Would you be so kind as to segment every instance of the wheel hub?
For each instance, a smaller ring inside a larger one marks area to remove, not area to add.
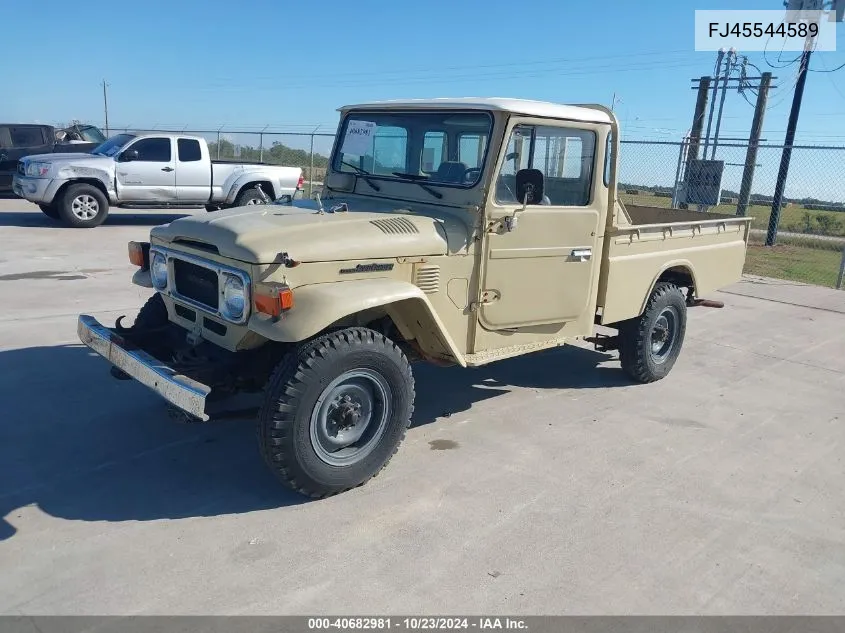
[[[99,210],[99,205],[96,199],[90,195],[85,194],[75,197],[71,204],[71,209],[74,215],[80,219],[85,220],[89,220],[95,217]]]
[[[389,420],[390,408],[390,388],[382,375],[370,370],[352,370],[342,374],[326,386],[312,410],[310,425],[311,442],[316,453],[322,461],[335,466],[345,466],[355,463],[371,452],[383,434]]]
[[[674,346],[675,332],[677,328],[678,316],[673,307],[667,307],[658,316],[651,331],[650,340],[650,348],[652,359],[657,363],[662,363],[669,355]]]

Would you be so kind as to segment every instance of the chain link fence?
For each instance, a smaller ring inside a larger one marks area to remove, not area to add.
[[[840,272],[845,253],[845,146],[794,146],[774,246],[765,246],[783,146],[763,143],[758,146],[753,177],[748,182],[750,194],[744,213],[740,198],[748,149],[748,143],[726,142],[700,149],[699,157],[724,161],[720,204],[708,207],[688,206],[707,212],[752,217],[751,230],[745,273],[833,287],[842,285]],[[683,142],[622,140],[619,181],[620,197],[624,203],[646,206],[670,207],[683,202],[683,198],[688,142]]]
[[[750,194],[744,215],[752,218],[752,230],[745,273],[834,287],[842,283],[839,275],[845,251],[845,146],[794,146],[775,246],[765,247],[765,241],[783,146],[764,143],[758,146],[753,179],[749,180]],[[214,160],[257,161],[302,168],[306,180],[305,195],[309,195],[322,184],[334,138],[334,132],[282,132],[265,129],[260,131],[229,130],[222,128],[212,130],[119,128],[111,127],[109,132],[175,132],[201,136],[207,139]],[[622,140],[618,190],[623,203],[647,206],[671,207],[681,202],[688,149],[688,141]],[[714,148],[701,146],[699,156],[724,161],[720,203],[701,211],[734,215],[743,209],[740,201],[748,144],[728,140]]]

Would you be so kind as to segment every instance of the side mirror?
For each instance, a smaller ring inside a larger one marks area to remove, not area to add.
[[[516,193],[518,200],[523,201],[524,205],[531,204],[541,204],[544,196],[544,175],[539,169],[522,169],[517,172],[515,177]]]
[[[534,169],[522,169],[517,172],[515,178],[516,194],[518,198],[522,203],[522,208],[515,210],[513,214],[505,219],[505,230],[510,232],[516,229],[518,224],[517,214],[524,211],[529,204],[541,204],[544,196],[544,175],[540,170]]]
[[[121,153],[119,161],[122,162],[130,162],[139,159],[139,154],[137,150],[133,149],[128,149]]]

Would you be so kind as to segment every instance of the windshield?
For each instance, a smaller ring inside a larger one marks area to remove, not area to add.
[[[113,156],[119,152],[129,141],[135,138],[135,135],[129,134],[119,134],[109,139],[94,149],[91,153],[108,156]]]
[[[98,128],[93,126],[78,126],[77,130],[84,140],[88,142],[101,143],[105,143],[106,138]]]
[[[463,112],[450,110],[419,112],[351,112],[346,118],[340,133],[341,142],[335,155],[333,167],[336,171],[433,184],[467,187],[475,186],[480,179],[492,126],[492,116],[485,112]]]

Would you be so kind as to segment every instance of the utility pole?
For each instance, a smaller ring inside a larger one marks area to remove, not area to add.
[[[783,203],[785,186],[790,164],[793,144],[805,86],[813,45],[813,39],[808,34],[800,60],[798,75],[788,122],[783,151],[774,194],[765,245],[773,246],[776,242],[781,210]],[[801,9],[807,1],[803,0]]]
[[[723,81],[722,92],[716,123],[716,127],[714,133],[713,145],[711,155],[711,159],[715,160],[715,156],[722,117],[724,104],[726,97],[728,87],[728,83],[736,57],[735,49],[731,48],[728,53],[725,63],[725,68]]]
[[[107,138],[109,135],[108,106],[107,97],[107,87],[108,85],[104,79],[102,83],[103,91],[104,110],[105,120],[105,134]]]
[[[621,98],[617,99],[617,95],[615,91],[613,94],[611,106],[612,113],[615,109],[615,105],[617,101],[622,102]]]
[[[709,76],[702,76],[699,80],[698,92],[688,146],[686,163],[682,180],[686,181],[690,163],[698,159],[698,155],[704,123],[704,118],[709,96],[710,83],[711,79]],[[688,206],[686,202],[680,202],[679,207],[687,210]]]
[[[739,196],[736,214],[738,216],[745,216],[749,204],[755,169],[758,149],[772,76],[771,72],[764,72],[761,77],[750,135],[746,158]]]
[[[699,80],[698,92],[690,136],[690,143],[687,158],[687,166],[690,161],[698,159],[698,154],[703,128],[705,111],[707,107],[711,78],[707,76],[702,76]]]
[[[710,110],[708,120],[703,153],[704,153],[704,158],[706,158],[710,135],[716,99],[718,92],[718,75],[721,70],[722,63],[725,53],[724,49],[720,49],[717,56],[716,73],[717,80],[714,82],[713,93],[713,99],[710,105]]]

